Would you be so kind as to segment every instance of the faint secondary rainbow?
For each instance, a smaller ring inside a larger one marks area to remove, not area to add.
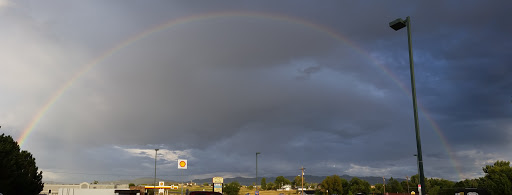
[[[71,79],[61,86],[36,113],[17,140],[20,146],[24,144],[31,132],[33,131],[44,115],[56,102],[62,95],[69,88],[83,75],[90,71],[96,65],[120,50],[150,35],[160,31],[188,23],[213,19],[219,18],[242,17],[246,17],[259,18],[286,22],[308,27],[317,31],[328,35],[333,38],[346,44],[362,55],[368,57],[373,63],[384,71],[406,94],[411,95],[410,91],[397,77],[394,73],[384,66],[367,52],[355,44],[351,41],[335,31],[325,26],[317,24],[301,19],[287,16],[268,13],[231,11],[229,12],[217,12],[195,15],[174,19],[139,33],[126,39],[103,53],[80,68],[78,72],[71,77]],[[419,109],[433,128],[440,138],[460,179],[463,179],[459,166],[445,137],[438,125],[426,111],[422,105],[418,103]]]

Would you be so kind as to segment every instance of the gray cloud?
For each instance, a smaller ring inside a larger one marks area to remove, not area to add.
[[[85,65],[119,43],[162,23],[197,14],[235,11],[277,14],[322,25],[349,41],[340,41],[323,30],[301,24],[269,17],[245,16],[218,17],[192,21],[153,33],[114,52],[72,83],[40,119],[23,147],[33,153],[47,180],[71,182],[143,177],[153,170],[152,148],[163,148],[158,163],[159,175],[167,179],[179,179],[175,170],[177,154],[189,159],[190,168],[186,177],[236,176],[253,177],[255,151],[261,152],[261,172],[262,176],[295,175],[301,165],[308,167],[308,174],[317,175],[341,174],[403,177],[416,173],[414,129],[411,100],[406,37],[405,31],[395,32],[386,25],[393,19],[410,15],[412,20],[418,99],[424,110],[419,110],[426,175],[456,180],[461,177],[476,177],[481,175],[481,167],[490,160],[509,155],[503,148],[509,147],[510,85],[508,62],[510,58],[510,25],[498,25],[508,12],[503,5],[475,2],[455,6],[448,2],[426,2],[402,6],[403,2],[382,3],[314,2],[305,1],[295,2],[157,2],[152,4],[129,1],[121,5],[110,2],[21,2],[0,9],[7,30],[1,32],[3,62],[1,66],[0,89],[7,92],[0,99],[2,129],[17,138],[46,101]]]

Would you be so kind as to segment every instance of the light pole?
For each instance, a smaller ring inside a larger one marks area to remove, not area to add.
[[[404,27],[407,27],[408,41],[409,58],[410,66],[411,81],[412,95],[414,115],[415,127],[416,138],[417,148],[417,159],[418,165],[419,177],[421,188],[420,195],[425,195],[426,187],[424,183],[423,163],[422,158],[421,141],[420,137],[418,117],[417,109],[416,92],[415,86],[414,69],[412,49],[411,30],[411,23],[410,18],[411,17],[407,16],[405,21],[400,18],[393,21],[389,23],[390,27],[396,31],[400,30]]]
[[[258,168],[257,163],[258,165],[258,159],[257,161],[258,154],[262,154],[260,152],[256,152],[256,179],[254,180],[256,180],[255,184],[256,188],[256,191],[258,191],[257,185],[258,179],[257,174]]]
[[[407,182],[407,193],[410,193],[409,185],[408,180],[409,182],[409,178],[410,177],[406,176]]]
[[[304,182],[304,172],[305,168],[303,166],[300,170],[302,171],[301,178],[302,178],[301,181],[301,195],[304,195],[304,184],[303,186]]]
[[[157,155],[157,151],[160,149],[155,149],[155,168],[154,183],[153,194],[155,194],[156,186],[156,169]]]
[[[384,194],[386,194],[385,189],[385,185],[386,185],[385,181],[385,177],[383,177],[383,190]]]

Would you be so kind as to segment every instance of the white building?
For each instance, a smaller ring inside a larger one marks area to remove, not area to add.
[[[291,190],[291,185],[283,185],[280,189],[280,191],[287,191]]]
[[[115,190],[129,190],[128,184],[90,184],[85,182],[78,184],[44,184],[44,187],[40,194],[57,195],[86,195],[91,194],[106,195],[116,195]]]

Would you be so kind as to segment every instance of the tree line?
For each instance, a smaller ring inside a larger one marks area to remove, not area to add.
[[[466,179],[461,181],[455,182],[439,178],[431,178],[426,180],[425,184],[429,195],[446,194],[453,194],[467,188],[472,188],[481,190],[490,194],[512,194],[512,168],[509,161],[497,161],[492,165],[487,165],[481,169],[486,174],[482,177],[473,179]],[[408,183],[406,183],[407,181],[398,182],[392,178],[386,183],[385,188],[386,192],[396,192],[401,193],[414,191],[418,194],[417,186],[419,183],[419,179],[418,175],[413,175]],[[376,193],[382,193],[385,187],[381,184],[377,184],[374,189]],[[409,186],[409,191],[407,191],[407,186]]]
[[[467,188],[475,188],[491,194],[512,194],[512,168],[509,161],[497,161],[492,165],[487,165],[481,169],[486,174],[482,177],[473,179],[467,179],[456,182],[440,178],[427,178],[425,182],[427,194],[432,195],[453,194]],[[387,180],[385,184],[376,184],[373,189],[367,181],[354,177],[349,181],[336,175],[327,176],[320,184],[312,183],[308,183],[304,180],[304,188],[315,190],[317,195],[330,195],[334,194],[341,195],[351,195],[360,193],[365,194],[383,194],[384,192],[393,193],[410,193],[413,191],[418,194],[419,175],[412,176],[409,180],[405,180],[400,182],[392,177]],[[301,187],[302,181],[300,176],[296,176],[294,180],[290,181],[282,176],[278,176],[274,182],[267,182],[265,178],[261,178],[261,190],[276,190],[285,185],[290,185],[295,189]]]

